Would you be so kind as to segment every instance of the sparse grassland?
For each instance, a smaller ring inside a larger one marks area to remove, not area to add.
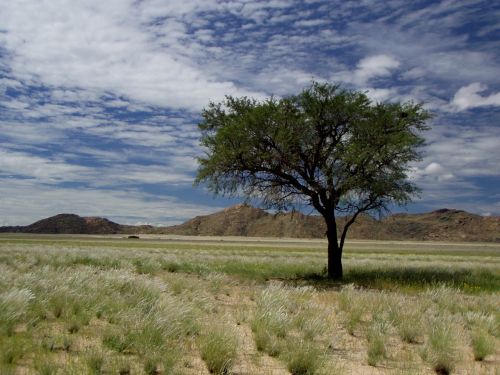
[[[0,239],[0,374],[231,374],[395,374],[424,373],[500,374],[500,244],[434,244],[360,241],[349,243],[345,251],[345,281],[341,283],[326,280],[323,271],[326,259],[323,242],[218,239],[146,240],[133,241],[118,238],[2,235]]]

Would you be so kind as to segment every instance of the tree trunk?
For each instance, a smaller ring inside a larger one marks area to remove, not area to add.
[[[329,220],[325,218],[327,225],[328,252],[328,277],[332,279],[340,280],[343,276],[342,261],[342,249],[339,247],[337,234],[335,218]]]

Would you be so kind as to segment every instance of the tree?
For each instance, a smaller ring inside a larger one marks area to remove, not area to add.
[[[287,209],[297,204],[309,204],[320,213],[326,222],[328,245],[328,277],[342,278],[342,253],[348,229],[361,213],[388,212],[391,204],[405,205],[419,190],[408,178],[411,163],[421,159],[420,147],[424,141],[421,131],[428,129],[426,122],[431,116],[419,103],[372,103],[364,92],[344,89],[336,85],[313,82],[310,86],[297,95],[280,99],[272,97],[264,101],[244,97],[236,98],[229,96],[220,103],[211,102],[202,112],[202,121],[199,125],[205,156],[198,158],[199,168],[195,184],[204,183],[216,194],[233,196],[243,194],[248,197],[260,199],[267,208]],[[344,225],[338,225],[339,216],[345,216]]]

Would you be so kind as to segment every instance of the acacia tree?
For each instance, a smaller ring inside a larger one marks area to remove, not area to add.
[[[326,222],[328,245],[328,277],[342,278],[342,252],[348,230],[360,214],[388,211],[391,204],[405,205],[419,189],[407,179],[411,163],[420,159],[420,148],[424,141],[420,134],[427,129],[426,122],[431,116],[419,103],[372,103],[364,92],[343,89],[337,85],[314,83],[297,95],[280,99],[272,97],[264,101],[258,101],[247,97],[237,98],[229,96],[220,103],[211,102],[202,112],[202,121],[199,125],[205,156],[198,158],[199,168],[195,184],[204,183],[216,194],[233,196],[243,194],[248,197],[260,199],[267,208],[287,209],[299,203],[308,203],[320,213]],[[344,225],[339,225],[339,216],[343,216]]]

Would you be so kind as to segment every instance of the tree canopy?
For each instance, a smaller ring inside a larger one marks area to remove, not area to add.
[[[341,255],[348,229],[360,213],[389,210],[391,204],[405,205],[418,192],[418,188],[407,177],[412,164],[421,158],[421,147],[424,142],[421,132],[429,127],[425,124],[431,115],[420,105],[412,102],[398,103],[373,103],[364,92],[344,89],[337,85],[314,82],[297,95],[281,98],[272,97],[264,101],[245,97],[237,98],[229,96],[222,102],[211,102],[202,112],[202,121],[199,125],[205,155],[198,159],[199,167],[196,183],[205,183],[214,194],[231,195],[243,195],[259,199],[269,208],[287,209],[297,203],[307,203],[316,209],[325,219],[329,244],[328,257],[328,274],[332,277],[342,277]],[[337,219],[338,215],[348,215],[349,219],[337,234]]]

